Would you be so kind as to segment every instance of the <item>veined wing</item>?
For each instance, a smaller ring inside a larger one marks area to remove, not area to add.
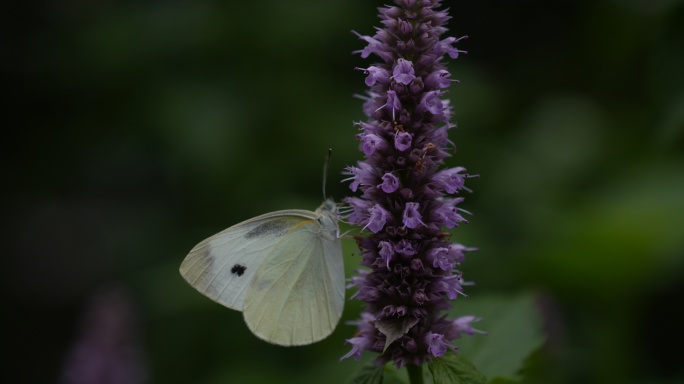
[[[278,242],[289,235],[291,229],[317,218],[313,212],[302,210],[283,210],[262,215],[235,225],[201,242],[192,249],[180,266],[180,273],[194,288],[211,299],[232,309],[242,311],[244,304],[244,300],[260,264]]]
[[[341,244],[338,238],[330,238],[323,235],[318,220],[301,223],[302,227],[281,238],[264,260],[257,271],[246,298],[243,312],[246,323],[253,333],[266,341],[284,346],[309,344],[320,340],[331,334],[339,321],[343,310],[344,300],[344,271]]]

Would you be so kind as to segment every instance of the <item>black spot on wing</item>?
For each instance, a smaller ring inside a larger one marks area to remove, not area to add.
[[[235,264],[231,269],[231,273],[236,275],[238,276],[242,276],[246,270],[247,268],[247,267],[241,264]]]
[[[250,231],[245,234],[245,238],[249,239],[256,237],[263,237],[269,235],[280,235],[286,232],[287,228],[287,224],[288,220],[284,218],[279,218],[268,221],[254,228]]]

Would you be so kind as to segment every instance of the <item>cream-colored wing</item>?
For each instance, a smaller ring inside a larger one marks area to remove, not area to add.
[[[318,219],[303,223],[275,245],[259,267],[246,297],[243,310],[245,321],[252,332],[259,337],[271,343],[287,346],[310,344],[331,335],[343,312],[345,283],[341,244],[339,238],[330,234],[338,228],[336,222],[329,222],[330,228],[324,228],[320,223],[327,223]]]
[[[201,242],[192,249],[180,266],[180,272],[187,282],[207,297],[229,308],[241,311],[251,283],[262,261],[284,237],[288,237],[291,229],[317,218],[313,212],[302,210],[286,210],[265,214],[235,225]]]

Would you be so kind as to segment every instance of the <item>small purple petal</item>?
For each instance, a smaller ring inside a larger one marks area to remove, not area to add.
[[[448,169],[437,173],[432,179],[442,186],[447,193],[454,193],[463,188],[464,187],[465,175],[459,173],[465,171],[465,168],[461,167],[456,167],[454,168]]]
[[[409,89],[412,94],[418,94],[423,90],[425,86],[421,78],[419,77],[418,77],[413,80],[409,86]]]
[[[459,337],[463,334],[467,335],[472,336],[477,333],[482,334],[486,334],[486,332],[473,328],[471,323],[480,321],[481,319],[477,317],[473,316],[463,316],[454,320],[452,323],[455,332]]]
[[[375,151],[382,150],[386,148],[386,142],[380,137],[374,134],[366,134],[361,137],[362,149],[365,155],[369,156],[375,152]]]
[[[393,247],[396,252],[406,256],[411,256],[416,254],[416,251],[414,247],[408,240],[404,239],[402,239]]]
[[[352,344],[352,349],[339,360],[345,360],[349,358],[349,357],[353,357],[355,360],[359,360],[362,350],[368,348],[364,345],[367,344],[366,338],[360,336],[345,340],[345,344]]]
[[[432,53],[440,56],[444,54],[448,54],[450,58],[454,59],[458,58],[459,53],[466,53],[466,51],[458,50],[451,45],[457,42],[462,39],[466,36],[460,38],[448,37],[438,42],[433,48]]]
[[[379,252],[378,252],[385,263],[388,270],[390,269],[389,264],[392,259],[394,252],[393,248],[394,248],[390,242],[386,241],[381,241],[379,244],[380,248]]]
[[[361,35],[355,32],[361,40],[365,40],[368,44],[361,52],[361,58],[367,58],[370,54],[374,53],[378,56],[384,60],[388,61],[392,59],[392,55],[388,46],[384,43],[376,38],[365,35]]]
[[[383,84],[389,84],[389,80],[390,76],[388,71],[383,68],[375,66],[371,66],[364,69],[364,73],[368,75],[365,80],[366,85],[370,87],[378,83]]]
[[[399,132],[395,137],[395,148],[400,151],[404,151],[410,148],[411,148],[412,140],[412,136],[410,133],[406,132]]]
[[[399,180],[397,176],[390,172],[382,176],[383,183],[377,186],[380,188],[386,193],[391,193],[395,191],[399,188]]]
[[[453,275],[452,276],[444,277],[438,284],[439,289],[437,291],[445,293],[450,300],[456,299],[459,294],[465,296],[462,290],[461,283],[462,281],[460,277],[461,276]]]
[[[411,260],[411,269],[415,270],[416,271],[425,271],[425,269],[423,266],[421,259],[417,258],[415,258]]]
[[[460,263],[461,261],[462,263],[465,258],[464,253],[469,250],[466,247],[460,244],[456,243],[452,243],[450,244],[449,245],[449,256],[454,260],[455,260]]]
[[[438,267],[444,271],[448,271],[452,269],[453,265],[449,256],[449,249],[440,247],[441,248],[434,248],[428,252],[428,256],[432,258],[433,262],[433,267]]]
[[[376,182],[376,178],[374,176],[372,172],[372,168],[367,164],[363,162],[358,162],[359,167],[349,166],[345,168],[344,175],[348,175],[352,176],[341,181],[346,181],[353,180],[350,184],[350,189],[355,192],[359,187],[363,188],[365,186],[371,185]]]
[[[399,19],[398,28],[397,28],[401,34],[406,35],[410,35],[413,30],[413,27],[411,23],[405,20]]]
[[[446,70],[441,69],[433,72],[428,75],[425,79],[424,84],[429,88],[447,88],[450,86],[451,82],[449,78],[451,74]]]
[[[443,356],[446,352],[448,344],[445,341],[443,335],[435,333],[429,332],[425,335],[425,341],[428,345],[428,352],[432,354],[435,357]]]
[[[373,232],[376,233],[383,229],[383,228],[386,223],[389,216],[389,213],[383,208],[380,205],[376,204],[368,210],[370,217],[368,222],[364,229],[367,227]]]
[[[419,213],[420,204],[415,202],[406,203],[405,209],[403,215],[403,222],[404,226],[410,228],[414,229],[421,225],[426,225],[422,221],[420,211]]]
[[[456,199],[448,199],[444,201],[443,205],[435,210],[433,214],[434,214],[436,220],[440,222],[448,228],[453,228],[457,226],[461,222],[468,222],[458,213],[458,209],[454,206],[463,200],[463,198],[458,198]]]
[[[393,70],[393,74],[392,78],[398,83],[405,85],[408,85],[416,78],[412,62],[402,59],[398,59],[396,65]]]
[[[391,90],[390,90],[388,91],[387,92],[387,101],[385,105],[384,106],[390,111],[394,114],[395,111],[400,110],[402,109],[402,105],[395,91]]]
[[[368,212],[370,208],[372,203],[366,200],[360,198],[352,197],[348,197],[343,200],[348,204],[349,204],[352,209],[352,213],[349,214],[348,219],[349,222],[355,224],[360,224],[364,222],[368,217]]]
[[[425,302],[429,301],[429,299],[422,288],[415,291],[412,296],[412,300],[417,304],[422,306]]]
[[[434,115],[441,114],[445,108],[442,100],[438,97],[441,96],[441,91],[432,91],[424,94],[417,109],[419,112],[423,112],[427,111]]]

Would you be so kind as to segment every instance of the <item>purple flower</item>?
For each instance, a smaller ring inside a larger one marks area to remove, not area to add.
[[[370,156],[377,151],[382,150],[386,148],[386,142],[380,137],[371,133],[369,133],[362,136],[361,135],[362,149],[366,156]]]
[[[428,253],[428,257],[432,259],[432,264],[434,267],[438,267],[444,271],[448,271],[452,269],[453,265],[450,256],[448,248],[439,247],[441,248],[434,248]]]
[[[458,213],[458,209],[455,205],[463,200],[463,198],[458,198],[454,199],[445,199],[442,205],[438,209],[434,210],[434,217],[435,221],[439,222],[448,228],[452,228],[457,227],[459,222],[468,222]]]
[[[393,247],[391,243],[387,241],[381,241],[379,244],[380,248],[379,252],[378,252],[386,266],[388,270],[390,269],[389,264],[392,259],[393,255],[394,257],[394,252]]]
[[[392,77],[397,83],[405,85],[409,85],[416,77],[414,74],[414,70],[412,62],[399,58],[394,68]]]
[[[440,99],[441,91],[435,90],[437,91],[431,91],[424,94],[416,110],[418,112],[424,112],[426,111],[434,115],[441,114],[445,107],[444,102]]]
[[[370,216],[368,222],[364,228],[369,228],[372,232],[376,233],[382,230],[389,216],[388,212],[378,204],[377,204],[369,209]]]
[[[449,37],[439,42],[433,47],[433,51],[432,53],[440,56],[444,54],[448,54],[450,58],[454,59],[458,58],[459,53],[467,53],[464,51],[462,51],[455,48],[452,45],[463,38],[458,39],[453,37]]]
[[[456,192],[464,187],[465,175],[459,173],[465,171],[465,168],[461,167],[456,167],[454,168],[448,169],[437,173],[433,178],[434,181],[448,193],[452,194]]]
[[[430,88],[447,88],[450,86],[450,82],[449,78],[450,74],[447,70],[439,70],[435,71],[426,77],[424,81],[425,85]]]
[[[352,356],[356,361],[361,357],[361,353],[364,348],[364,344],[368,341],[363,337],[356,337],[346,340],[346,343],[352,345],[352,349],[345,355],[340,359],[346,359]]]
[[[429,332],[425,336],[425,340],[428,346],[428,352],[432,354],[435,357],[443,356],[446,352],[448,344],[445,341],[443,335]]]
[[[456,298],[459,294],[460,295],[464,296],[461,285],[462,281],[461,277],[457,275],[454,275],[443,278],[435,284],[435,290],[439,292],[445,293],[448,298],[452,300]]]
[[[386,84],[389,76],[389,72],[385,69],[380,67],[374,66],[370,66],[370,67],[363,69],[364,73],[368,75],[365,80],[366,85],[370,87],[378,83],[382,84]]]
[[[397,190],[399,186],[399,178],[390,172],[382,176],[383,183],[377,186],[387,193],[391,193]],[[353,192],[355,190],[352,188]]]
[[[474,250],[472,249],[466,248],[466,247],[460,244],[456,243],[451,243],[449,246],[449,257],[453,260],[460,264],[465,258],[465,252],[467,251]]]
[[[459,337],[463,334],[467,335],[472,336],[477,333],[486,334],[486,332],[473,328],[471,323],[480,321],[481,319],[477,317],[473,316],[465,316],[457,318],[453,322],[453,330]]]
[[[353,180],[349,187],[352,191],[356,191],[360,185],[368,185],[374,181],[374,179],[367,164],[363,163],[358,164],[361,167],[356,167],[350,166],[345,168],[345,174],[353,176],[343,180],[344,181]]]
[[[394,250],[398,253],[402,254],[406,256],[411,256],[417,253],[414,247],[411,243],[411,242],[405,239],[402,239],[395,245]]]
[[[425,225],[421,220],[421,215],[419,211],[420,204],[415,202],[406,203],[405,209],[403,215],[403,222],[404,226],[410,228],[414,229],[421,225]]]
[[[410,133],[404,132],[399,132],[395,137],[395,148],[400,151],[405,151],[410,148],[411,148],[412,140],[412,136]]]
[[[353,348],[344,358],[358,358],[362,351],[377,352],[379,364],[392,360],[396,366],[419,365],[457,348],[449,343],[462,335],[478,333],[469,325],[475,318],[448,319],[443,312],[452,306],[450,301],[464,295],[461,274],[457,269],[469,248],[446,240],[443,227],[453,228],[466,221],[461,214],[466,212],[458,206],[464,197],[446,197],[464,190],[467,176],[463,167],[443,168],[451,145],[446,132],[455,125],[449,122],[454,111],[444,96],[452,81],[443,63],[444,55],[455,59],[462,51],[455,47],[460,39],[443,36],[449,16],[446,11],[440,10],[441,0],[395,0],[396,5],[380,8],[381,28],[372,36],[357,34],[366,45],[360,52],[362,58],[373,56],[376,62],[364,69],[366,85],[370,87],[363,108],[368,121],[356,123],[362,132],[358,136],[365,159],[355,166],[345,168],[351,190],[361,195],[344,199],[348,206],[347,221],[368,230],[355,238],[360,249],[362,269],[350,281],[357,290],[352,297],[367,303],[358,324],[359,333],[347,341]]]
[[[395,91],[389,90],[386,94],[386,102],[380,107],[376,110],[376,112],[384,107],[391,112],[392,116],[392,120],[394,120],[395,112],[402,109],[401,103]]]

